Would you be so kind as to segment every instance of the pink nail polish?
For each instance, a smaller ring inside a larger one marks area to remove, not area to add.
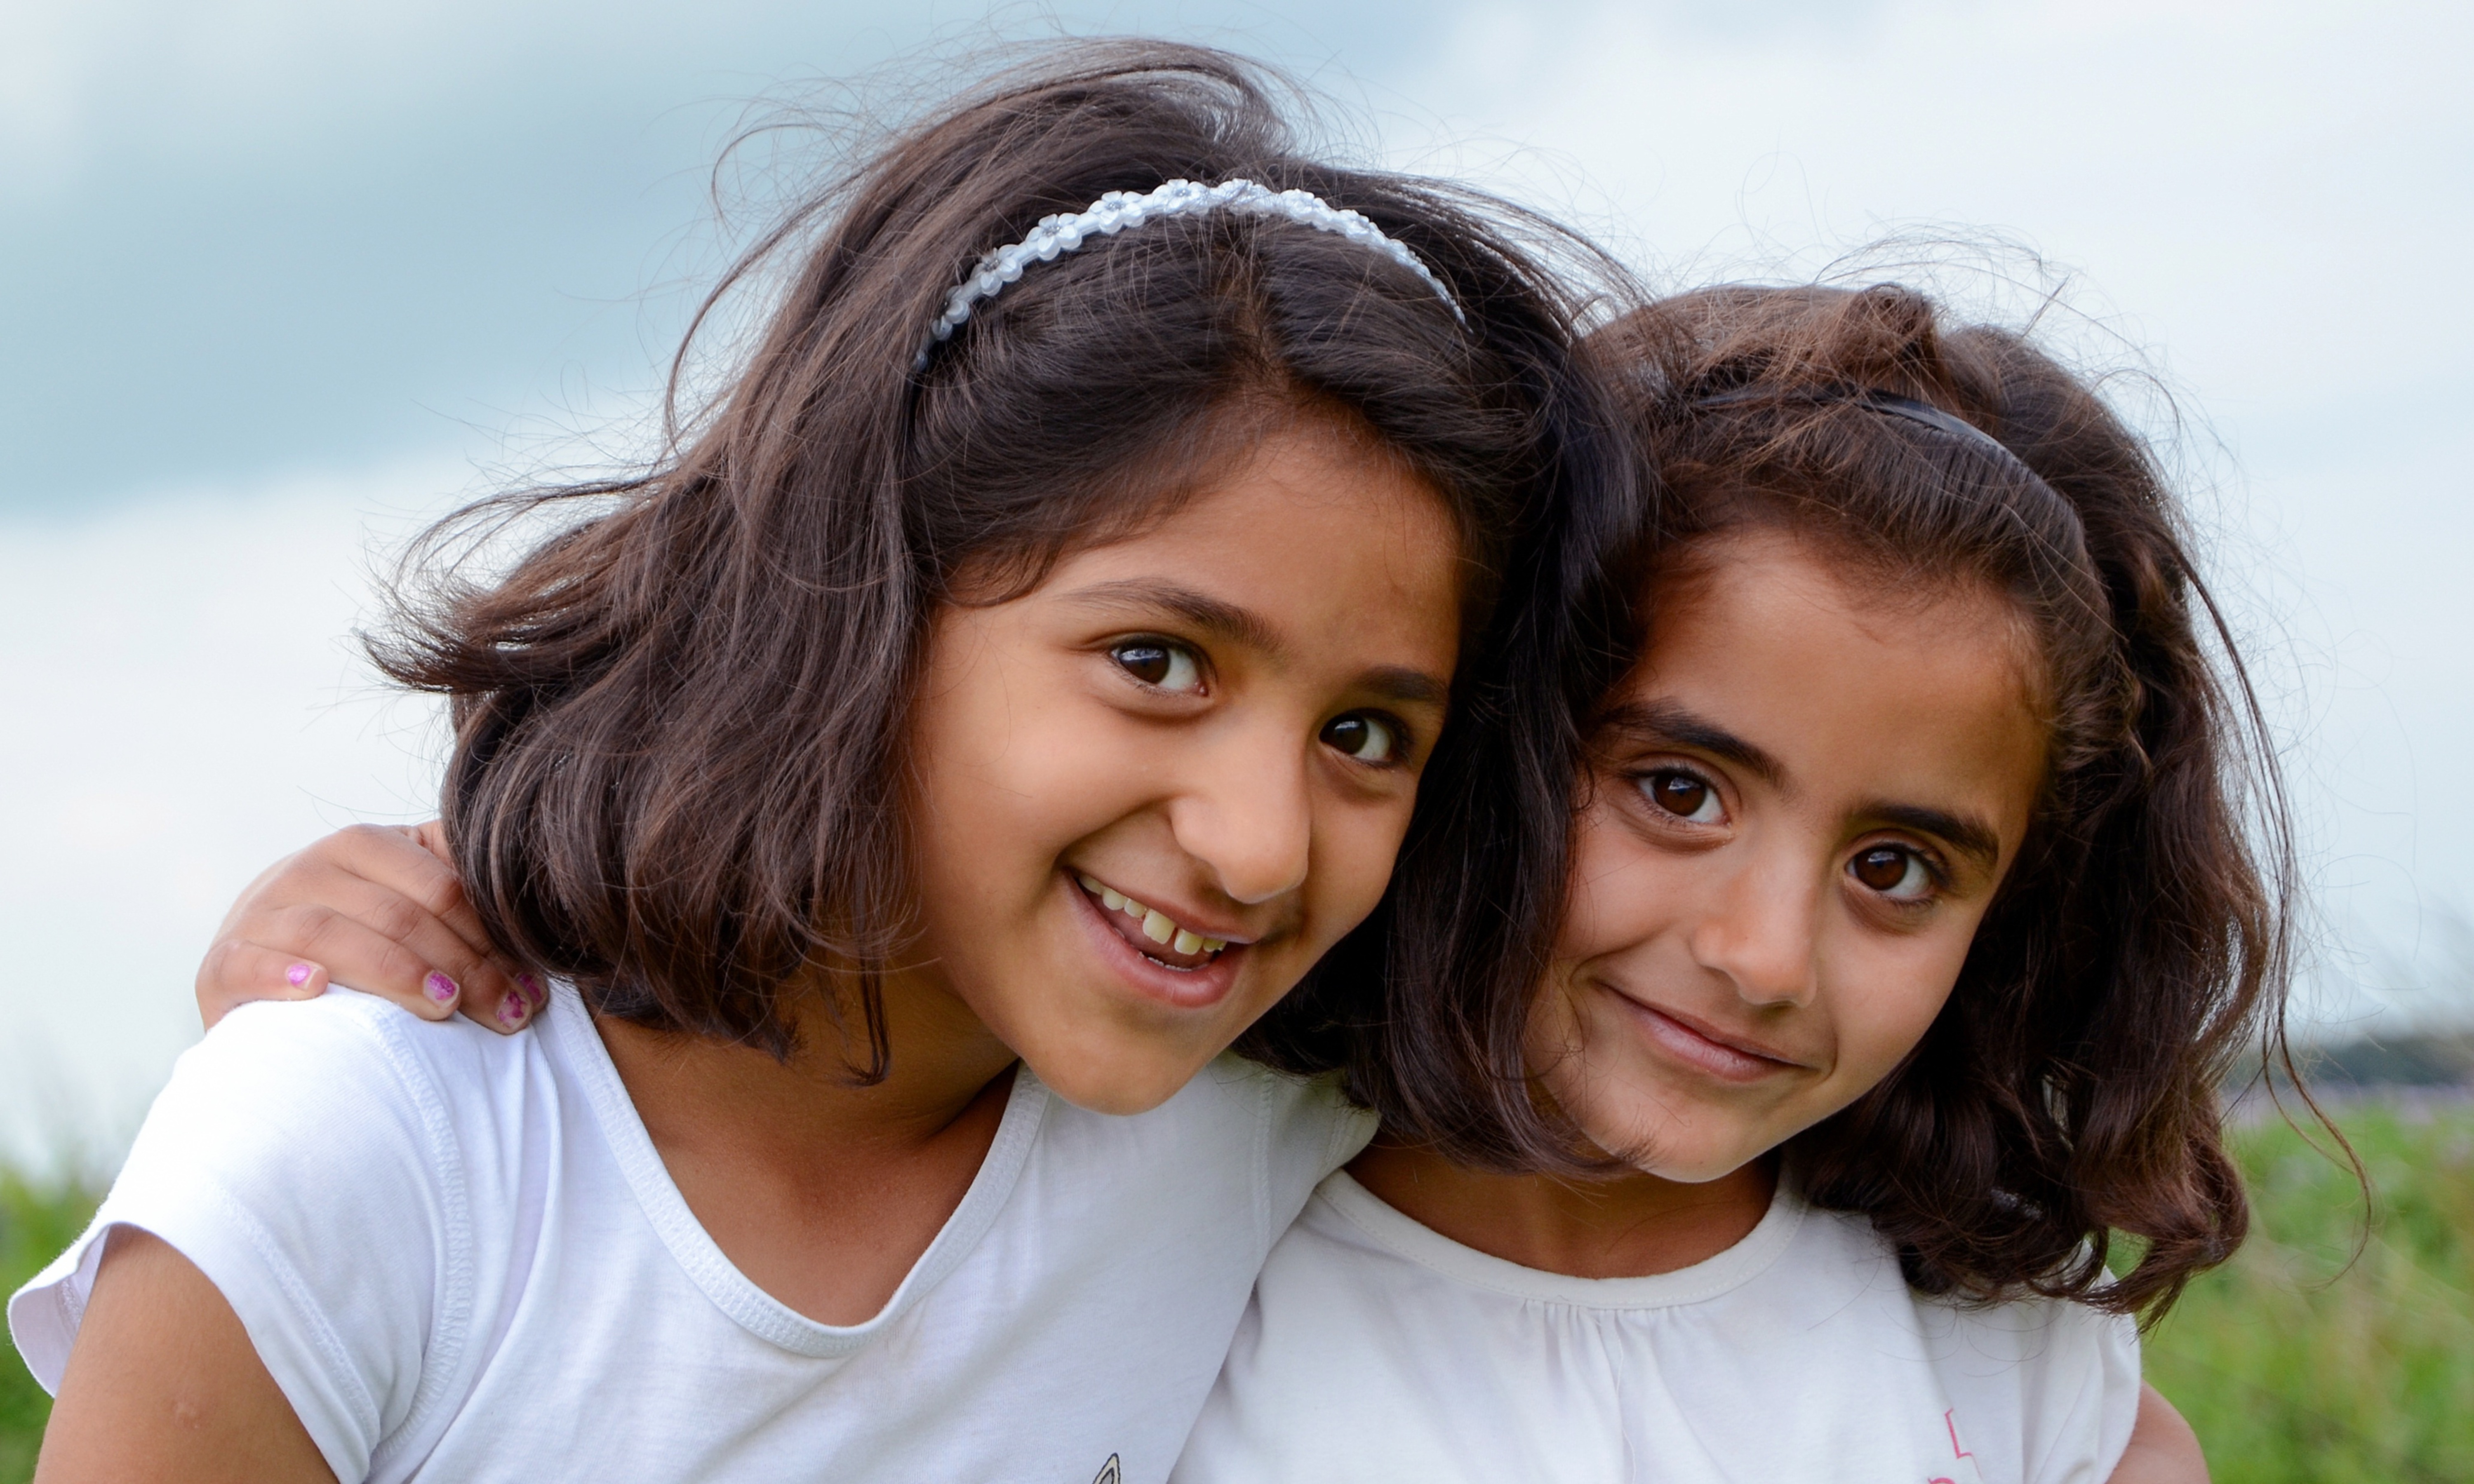
[[[536,1008],[546,1002],[546,993],[538,981],[527,972],[520,971],[516,976],[517,982],[527,993]]]
[[[314,971],[311,966],[303,963],[295,963],[289,967],[285,972],[285,979],[292,986],[297,988],[304,985],[310,980]]]
[[[529,1008],[517,1000],[510,999],[501,1001],[497,1015],[501,1026],[512,1030],[522,1025],[530,1013]]]
[[[431,998],[441,1003],[449,1002],[457,996],[459,990],[455,982],[442,972],[431,971],[424,980],[424,988]]]

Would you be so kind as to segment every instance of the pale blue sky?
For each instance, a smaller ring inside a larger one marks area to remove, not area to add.
[[[1333,60],[1379,76],[1432,42],[1417,6],[1068,5],[1007,10],[989,26],[979,8],[764,0],[691,4],[166,4],[151,0],[18,0],[0,20],[0,302],[1,509],[77,513],[170,485],[238,480],[463,444],[466,421],[497,434],[511,413],[569,404],[581,377],[641,385],[677,321],[680,296],[644,293],[706,268],[705,170],[750,97],[783,92],[786,79],[850,76],[932,45],[1110,27],[1215,37],[1311,69]]]
[[[337,822],[425,813],[436,738],[426,708],[378,695],[341,636],[369,614],[369,563],[421,515],[639,407],[721,241],[704,203],[707,166],[750,99],[872,68],[933,41],[1129,28],[1229,44],[1297,67],[1349,106],[1355,137],[1398,163],[1475,177],[1576,221],[1671,285],[1711,276],[1807,272],[1891,232],[2011,241],[2001,265],[2068,291],[2055,332],[2097,363],[2158,371],[2188,419],[2181,443],[2232,604],[2288,748],[2328,979],[2313,1013],[2338,1019],[2435,1004],[2474,945],[2450,921],[2474,903],[2474,646],[2473,299],[2462,281],[2474,230],[2474,113],[2462,103],[2474,20],[2462,4],[2194,0],[1919,0],[1690,5],[1656,0],[1074,5],[986,12],[834,0],[16,0],[0,11],[0,929],[14,945],[0,1008],[0,1144],[47,1120],[97,1131],[125,1125],[194,1028],[186,979],[224,905],[258,867]],[[1945,252],[1936,281],[1997,312],[2025,301]]]

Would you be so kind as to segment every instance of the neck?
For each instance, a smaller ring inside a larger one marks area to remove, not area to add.
[[[819,994],[804,1000],[792,1013],[798,1049],[786,1061],[750,1047],[601,1017],[597,1028],[632,1102],[682,1199],[725,1255],[750,1281],[800,1313],[828,1324],[857,1324],[879,1312],[965,1195],[1002,1123],[1015,1058],[952,993],[916,976],[889,979],[884,998],[891,1062],[885,1078],[861,1085],[855,1072],[870,1064],[864,1030],[845,1034]]]
[[[902,975],[887,980],[884,996],[890,1065],[882,1080],[862,1083],[859,1075],[872,1061],[864,1028],[855,1003],[838,1021],[819,991],[801,994],[788,1014],[797,1046],[786,1061],[758,1048],[690,1034],[658,1030],[605,1017],[595,1018],[602,1040],[656,1143],[667,1152],[665,1132],[683,1137],[707,1126],[741,1147],[774,1148],[792,1159],[811,1163],[816,1155],[866,1148],[890,1150],[933,1140],[955,1122],[1016,1059],[956,996]]]
[[[1347,1169],[1377,1198],[1448,1238],[1494,1257],[1538,1270],[1592,1279],[1652,1276],[1680,1270],[1716,1256],[1748,1235],[1769,1209],[1777,1178],[1775,1159],[1761,1159],[1710,1183],[1685,1184],[1633,1171],[1602,1179],[1489,1173],[1455,1164],[1431,1150],[1377,1139]]]

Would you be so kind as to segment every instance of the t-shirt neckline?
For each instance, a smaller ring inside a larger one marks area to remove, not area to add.
[[[1360,1232],[1402,1258],[1465,1284],[1516,1298],[1597,1309],[1640,1309],[1672,1307],[1708,1302],[1743,1285],[1772,1266],[1793,1239],[1809,1209],[1782,1171],[1769,1207],[1757,1226],[1736,1243],[1699,1263],[1668,1273],[1637,1277],[1591,1279],[1531,1268],[1458,1243],[1390,1206],[1342,1170],[1327,1178],[1314,1198]]]
[[[963,1198],[880,1312],[857,1326],[834,1326],[815,1321],[784,1304],[736,1268],[694,1216],[667,1171],[580,997],[570,985],[554,984],[548,1009],[535,1027],[581,1084],[597,1123],[642,1209],[682,1269],[718,1308],[748,1332],[784,1350],[819,1358],[847,1355],[861,1348],[945,1278],[978,1244],[1011,1193],[1043,1121],[1050,1094],[1026,1065],[1018,1065],[997,1134]]]

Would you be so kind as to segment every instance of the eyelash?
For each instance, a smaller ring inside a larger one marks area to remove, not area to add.
[[[1844,871],[1853,877],[1855,864],[1873,850],[1897,850],[1922,869],[1927,878],[1925,894],[1911,898],[1900,898],[1856,879],[1873,898],[1897,910],[1912,912],[1935,905],[1950,888],[1950,877],[1944,863],[1928,849],[1905,840],[1880,840],[1865,845],[1850,856]],[[1700,770],[1679,764],[1665,764],[1634,774],[1631,781],[1652,810],[1681,825],[1700,825],[1686,813],[1669,807],[1656,797],[1651,787],[1656,779],[1668,777],[1687,779],[1705,790],[1724,807],[1723,796],[1715,781]]]
[[[1112,642],[1105,653],[1120,670],[1138,684],[1157,693],[1182,697],[1207,694],[1209,682],[1208,664],[1201,651],[1188,644],[1163,635],[1137,634]],[[1318,731],[1318,738],[1356,765],[1379,772],[1404,768],[1415,754],[1415,733],[1404,720],[1385,710],[1353,710],[1332,718]],[[1331,730],[1350,721],[1367,722],[1389,736],[1389,755],[1378,760],[1360,757],[1331,738]],[[1156,682],[1138,673],[1128,658],[1129,652],[1163,651],[1168,673]],[[1180,658],[1192,670],[1194,679],[1190,689],[1172,689],[1164,682],[1174,676]]]
[[[1191,645],[1161,635],[1138,634],[1111,642],[1106,652],[1112,662],[1130,679],[1149,689],[1165,695],[1189,696],[1206,693],[1208,685],[1208,666],[1201,653]],[[1156,651],[1166,655],[1167,673],[1157,682],[1138,673],[1127,658],[1130,652]],[[1186,689],[1172,689],[1164,682],[1175,676],[1178,658],[1183,659],[1193,672],[1193,685]]]
[[[1390,771],[1405,767],[1414,754],[1414,736],[1408,725],[1395,714],[1378,710],[1354,710],[1332,718],[1318,731],[1318,739],[1357,766],[1378,771]],[[1348,721],[1370,722],[1389,734],[1391,741],[1390,754],[1379,760],[1363,759],[1331,739],[1332,730]]]
[[[1931,851],[1907,840],[1880,840],[1863,846],[1850,856],[1845,871],[1853,877],[1856,863],[1874,850],[1892,850],[1900,851],[1923,870],[1926,877],[1924,895],[1912,898],[1900,898],[1857,880],[1873,898],[1899,911],[1911,912],[1928,908],[1939,902],[1949,890],[1950,880],[1946,867]]]
[[[1631,782],[1652,810],[1678,823],[1705,827],[1712,822],[1694,821],[1686,814],[1669,807],[1655,797],[1651,785],[1659,778],[1671,777],[1688,779],[1703,789],[1724,808],[1723,794],[1715,780],[1696,769],[1677,764],[1664,764],[1634,774]]]

